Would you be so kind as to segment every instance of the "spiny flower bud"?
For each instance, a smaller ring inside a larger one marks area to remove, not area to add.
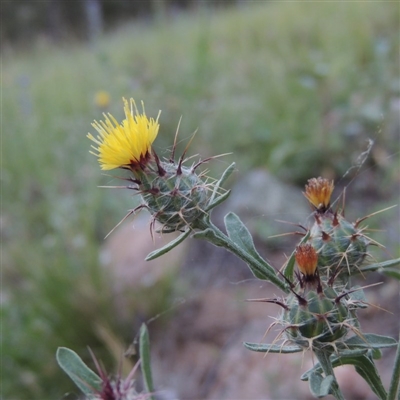
[[[333,279],[337,276],[343,277],[357,271],[367,254],[368,238],[363,234],[362,229],[357,229],[357,223],[353,224],[346,220],[340,211],[334,212],[330,206],[330,199],[334,186],[333,181],[331,181],[320,177],[309,179],[304,195],[316,209],[313,215],[315,219],[313,226],[309,229],[309,237],[308,242],[315,250],[318,254],[319,275],[327,275],[329,279]]]
[[[105,121],[98,122],[96,121],[92,124],[99,134],[96,138],[89,133],[87,137],[98,145],[91,147],[97,152],[90,152],[98,157],[101,168],[105,170],[120,168],[131,171],[133,177],[126,179],[135,185],[124,186],[139,192],[144,202],[135,209],[130,211],[129,215],[143,208],[148,209],[152,215],[151,229],[153,230],[156,221],[162,224],[161,231],[165,233],[182,230],[186,227],[191,225],[199,218],[205,215],[210,197],[209,192],[214,182],[204,182],[201,174],[196,174],[196,168],[211,158],[199,162],[190,168],[183,166],[186,149],[178,161],[174,160],[176,140],[174,144],[171,159],[162,162],[151,147],[158,133],[159,127],[158,121],[159,113],[156,120],[147,117],[142,103],[143,112],[139,113],[134,100],[130,98],[130,108],[128,102],[124,98],[124,105],[125,119],[119,124],[111,114],[105,115]]]
[[[334,187],[333,181],[319,177],[317,178],[308,179],[308,183],[305,187],[305,192],[302,192],[309,201],[316,209],[318,211],[322,213],[329,209],[330,205],[330,200]]]
[[[145,400],[151,397],[151,393],[141,393],[137,391],[138,385],[134,377],[139,368],[140,360],[134,365],[127,377],[124,380],[119,372],[115,377],[111,378],[100,364],[92,352],[91,354],[101,381],[100,384],[100,388],[93,388],[93,394],[89,397],[85,397],[85,399],[102,400]]]
[[[289,296],[288,301],[288,306],[289,310],[285,311],[283,317],[283,324],[288,327],[286,330],[288,338],[300,346],[305,347],[310,347],[310,342],[315,340],[322,343],[333,342],[345,336],[348,332],[348,328],[345,322],[349,317],[349,310],[345,302],[336,292],[333,288],[326,288],[321,294],[314,291],[309,291],[306,296],[299,301],[299,296]]]
[[[161,231],[166,233],[181,230],[205,214],[205,209],[209,199],[207,186],[195,172],[193,168],[188,168],[174,162],[165,162],[158,165],[163,172],[153,175],[147,175],[146,180],[142,180],[139,186],[145,205],[153,216],[153,220],[157,220],[162,226]]]
[[[350,275],[352,271],[356,271],[361,265],[367,254],[368,239],[363,235],[362,230],[357,229],[356,225],[349,222],[340,214],[329,212],[322,215],[315,214],[315,222],[310,231],[310,241],[319,253],[319,266],[326,267],[333,272],[346,273]]]

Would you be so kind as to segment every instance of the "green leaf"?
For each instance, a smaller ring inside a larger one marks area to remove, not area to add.
[[[320,391],[320,397],[324,397],[328,395],[330,392],[331,387],[333,382],[334,382],[334,378],[332,375],[328,375],[330,376],[325,377],[322,382],[321,384]]]
[[[320,373],[314,372],[310,374],[309,379],[309,384],[310,390],[313,396],[315,397],[319,397],[320,389],[323,380],[323,376]]]
[[[374,363],[368,356],[363,356],[351,361],[346,363],[355,365],[355,368],[357,372],[369,385],[372,390],[380,399],[385,400],[387,399],[387,394],[385,389],[382,384],[380,377]]]
[[[215,231],[210,228],[208,228],[203,230],[195,232],[192,236],[193,238],[198,239],[208,240],[216,246],[223,246],[223,243],[218,237],[215,233]]]
[[[216,183],[214,187],[214,189],[209,202],[209,205],[213,203],[217,195],[219,190],[235,169],[236,165],[234,161],[223,173],[220,178]],[[217,205],[216,203],[213,207],[209,206],[207,210],[209,210]],[[221,197],[224,195],[220,196]]]
[[[400,270],[392,268],[400,266],[400,258],[397,259],[395,259],[377,263],[372,264],[362,267],[359,269],[361,273],[364,272],[380,270],[385,273],[387,269],[393,273]]]
[[[375,348],[368,351],[370,352],[372,358],[375,360],[378,360],[382,358],[382,351],[381,353],[380,349]]]
[[[290,281],[293,281],[294,267],[295,263],[295,259],[296,249],[295,249],[287,261],[283,271],[284,276]],[[303,244],[304,243],[309,239],[310,235],[310,231],[308,231],[304,237],[302,239],[299,244]]]
[[[153,260],[168,252],[175,247],[185,240],[189,235],[191,231],[189,228],[188,230],[184,232],[176,238],[161,248],[149,253],[145,259],[145,261],[148,261]]]
[[[376,349],[383,348],[394,347],[398,344],[396,340],[390,337],[380,335],[372,334],[363,334],[361,339],[359,336],[354,336],[348,339],[344,342],[345,347],[350,349],[353,348],[367,348]]]
[[[318,398],[321,398],[326,396],[330,393],[330,389],[334,381],[334,377],[332,375],[328,375],[328,376],[324,378],[321,374],[315,372],[310,375],[309,383],[311,394]]]
[[[59,365],[64,371],[74,382],[85,395],[90,396],[101,391],[102,385],[101,386],[102,381],[100,377],[90,369],[86,365],[78,355],[73,351],[64,347],[59,347],[56,354],[56,358]]]
[[[294,353],[303,351],[304,350],[300,347],[296,346],[282,346],[274,344],[260,344],[247,342],[243,342],[244,346],[248,349],[252,351],[259,352],[279,353],[284,354]]]
[[[373,392],[382,400],[386,399],[386,393],[374,363],[368,355],[368,349],[362,349],[360,350],[343,352],[338,355],[331,356],[331,363],[334,368],[343,365],[354,365],[357,372],[369,385]],[[301,380],[309,380],[312,375],[318,373],[323,373],[322,368],[320,363],[317,363],[314,367],[301,376]]]
[[[235,213],[228,213],[224,219],[227,232],[229,237],[234,243],[251,256],[261,265],[268,271],[268,275],[272,273],[276,277],[276,273],[273,267],[266,262],[260,255],[255,248],[253,240],[251,235],[247,228]]]
[[[400,280],[400,271],[399,269],[391,268],[386,268],[385,270],[384,268],[383,274],[395,279]]]
[[[146,325],[142,324],[140,331],[140,338],[139,347],[141,363],[141,367],[143,375],[144,380],[144,384],[147,392],[150,393],[154,392],[154,387],[152,377],[150,359],[150,347],[148,330]],[[151,396],[150,399],[154,399]]]
[[[206,213],[207,212],[211,210],[224,201],[228,198],[231,192],[230,189],[223,194],[222,195],[215,198],[212,202],[210,201],[208,205],[205,209]]]
[[[392,376],[389,388],[389,391],[387,400],[391,400],[400,399],[400,348],[400,344],[397,349],[392,372]]]
[[[230,213],[224,217],[228,236],[211,223],[206,215],[203,219],[197,221],[195,228],[200,230],[191,235],[194,238],[207,240],[215,246],[223,247],[234,254],[245,262],[257,278],[269,281],[285,292],[289,292],[288,285],[278,277],[274,269],[259,255],[254,246],[252,238],[248,230],[235,214]]]
[[[360,286],[356,285],[350,289],[353,290],[348,296],[349,296],[351,303],[357,306],[357,308],[367,308],[368,306],[367,300],[364,292]],[[359,289],[357,290],[354,289]]]
[[[354,350],[347,350],[340,353],[343,357],[358,357],[366,354],[369,351],[366,349],[358,349]],[[321,366],[319,362],[310,369],[304,373],[303,374],[300,379],[303,381],[308,381],[311,374],[315,372],[322,373],[323,371]],[[332,366],[335,367],[342,365],[342,364],[337,356],[332,356],[334,357],[331,357]]]

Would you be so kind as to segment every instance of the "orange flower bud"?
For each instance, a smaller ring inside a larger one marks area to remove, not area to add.
[[[316,251],[311,244],[302,244],[297,247],[295,257],[298,267],[300,271],[305,277],[309,277],[314,276],[317,268],[318,259],[318,255]]]
[[[320,177],[318,178],[313,178],[308,180],[308,183],[305,187],[305,192],[302,192],[305,196],[316,209],[323,212],[329,209],[331,195],[333,191],[334,187],[334,182]]]

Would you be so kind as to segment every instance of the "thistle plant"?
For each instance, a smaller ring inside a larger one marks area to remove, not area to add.
[[[345,217],[344,209],[334,208],[331,204],[334,182],[320,177],[309,179],[304,194],[312,208],[312,222],[309,227],[300,225],[302,238],[281,269],[275,268],[262,258],[256,249],[251,234],[236,214],[229,212],[224,219],[226,233],[211,222],[211,210],[226,199],[230,192],[221,187],[235,168],[235,164],[230,165],[218,179],[207,178],[205,172],[198,172],[198,168],[214,156],[187,166],[186,149],[181,157],[175,162],[176,136],[171,156],[161,159],[151,147],[159,131],[158,119],[148,119],[144,111],[140,114],[132,98],[130,104],[124,99],[125,119],[119,124],[111,115],[105,116],[105,121],[92,124],[100,136],[87,135],[97,146],[93,146],[102,170],[119,168],[129,171],[128,184],[122,187],[136,191],[141,196],[141,204],[128,212],[127,217],[143,209],[147,209],[152,217],[150,225],[152,234],[155,230],[161,233],[180,231],[180,235],[165,246],[150,253],[146,259],[150,260],[159,257],[181,243],[187,237],[205,240],[234,254],[246,263],[256,278],[270,282],[282,291],[282,297],[276,298],[249,299],[249,301],[274,303],[281,308],[280,313],[267,330],[279,329],[276,338],[271,344],[244,342],[245,347],[253,351],[267,353],[290,353],[312,351],[318,362],[300,378],[309,382],[311,392],[316,398],[331,394],[337,399],[344,398],[336,379],[333,368],[346,364],[352,364],[379,399],[396,399],[400,377],[400,355],[398,351],[389,391],[384,388],[374,362],[380,355],[380,349],[398,346],[397,340],[389,337],[363,332],[357,314],[369,306],[363,288],[352,284],[352,277],[374,271],[386,272],[400,279],[398,268],[400,259],[372,263],[367,247],[377,243],[366,235],[366,227],[361,225],[369,216],[350,222]]]
[[[218,204],[210,193],[214,182],[208,182],[204,175],[196,173],[197,168],[209,160],[201,160],[189,167],[184,165],[187,148],[176,162],[175,158],[176,140],[174,144],[172,153],[168,159],[161,160],[151,146],[158,133],[159,127],[158,120],[160,113],[156,119],[147,119],[142,102],[143,113],[139,113],[134,100],[130,99],[130,105],[124,98],[124,109],[126,117],[120,125],[110,114],[105,116],[105,121],[94,122],[93,126],[99,133],[96,139],[91,133],[87,135],[89,139],[96,143],[99,147],[92,146],[103,170],[109,170],[117,168],[127,170],[132,174],[126,179],[130,184],[121,187],[133,190],[141,195],[142,203],[134,209],[130,210],[126,217],[144,208],[152,214],[151,229],[152,233],[157,222],[161,225],[160,232],[166,233],[184,230],[194,224],[212,208]]]
[[[310,230],[310,236],[309,241],[318,253],[318,262],[319,270],[324,270],[324,274],[333,277],[341,276],[345,280],[358,272],[357,270],[364,260],[367,255],[367,246],[374,242],[363,233],[363,229],[359,229],[358,226],[363,219],[351,223],[344,218],[343,211],[338,211],[334,212],[330,206],[330,198],[334,188],[333,181],[329,181],[321,178],[314,178],[309,180],[304,193],[305,197],[309,200],[314,209],[313,214],[315,221]]]
[[[264,352],[290,353],[311,350],[319,361],[311,370],[302,375],[302,380],[309,380],[311,393],[319,398],[332,393],[338,400],[344,398],[337,383],[334,372],[334,367],[346,364],[353,364],[357,371],[367,382],[379,399],[395,398],[395,389],[387,394],[374,364],[374,359],[381,357],[379,349],[398,345],[394,339],[388,337],[365,333],[361,329],[357,314],[359,310],[369,307],[363,290],[368,287],[351,286],[351,277],[364,272],[386,268],[391,269],[400,264],[400,259],[363,266],[363,262],[368,258],[367,246],[377,243],[365,235],[365,229],[358,227],[364,218],[351,223],[344,218],[344,210],[333,210],[330,201],[334,186],[333,182],[319,177],[308,180],[304,194],[313,208],[313,223],[311,227],[303,227],[305,235],[284,267],[281,275],[289,286],[289,294],[282,299],[260,299],[250,300],[275,303],[284,310],[278,319],[270,326],[269,330],[279,324],[282,328],[273,344],[244,343],[250,350]],[[391,387],[399,387],[399,373],[394,371]],[[293,270],[296,263],[299,270]],[[396,364],[400,362],[397,357]]]

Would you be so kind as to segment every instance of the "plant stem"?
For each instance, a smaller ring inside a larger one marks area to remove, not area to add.
[[[392,378],[390,384],[389,391],[387,399],[390,400],[395,400],[397,394],[399,390],[400,372],[400,334],[399,337],[399,343],[397,346],[397,351],[394,365]]]
[[[260,269],[262,271],[263,267],[259,265],[255,259],[235,243],[225,234],[209,220],[201,220],[197,222],[196,228],[202,230],[210,229],[213,233],[215,237],[206,239],[208,240],[216,246],[222,247],[226,249],[241,259],[247,264],[253,266],[255,270]],[[268,280],[280,289],[286,293],[290,292],[289,291],[287,284],[276,276],[272,275],[268,275]]]
[[[313,350],[323,370],[326,377],[330,375],[334,378],[331,388],[332,390],[332,395],[338,400],[345,400],[345,399],[340,389],[335,376],[333,367],[330,358],[331,353],[328,351],[320,349],[314,349]]]

